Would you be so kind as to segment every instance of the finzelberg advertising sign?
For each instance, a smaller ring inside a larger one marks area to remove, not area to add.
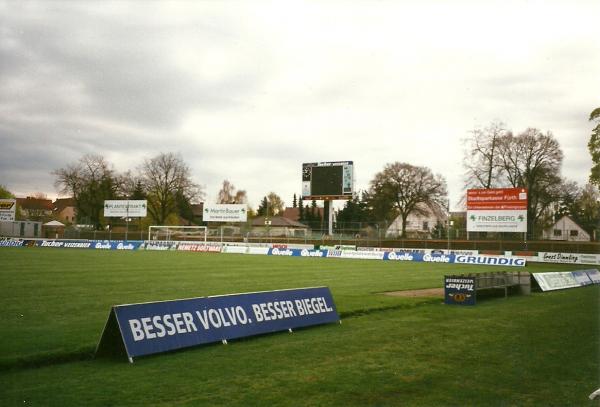
[[[147,200],[104,200],[104,217],[147,217]]]
[[[208,222],[247,222],[247,212],[245,204],[211,204],[205,203],[203,211],[203,221]]]
[[[527,190],[522,188],[500,188],[496,189],[471,189],[467,191],[467,231],[474,232],[527,232]]]

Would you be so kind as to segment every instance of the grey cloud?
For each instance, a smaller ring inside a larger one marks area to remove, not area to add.
[[[241,72],[220,82],[202,83],[176,67],[167,58],[169,52],[166,31],[173,27],[145,24],[138,19],[110,19],[86,14],[84,9],[70,9],[66,16],[57,10],[42,18],[3,19],[4,31],[10,33],[0,48],[3,63],[1,67],[4,85],[10,85],[11,79],[24,86],[31,83],[26,89],[29,93],[22,101],[21,109],[26,112],[40,112],[57,113],[53,106],[59,106],[67,113],[84,113],[109,117],[114,120],[133,121],[144,125],[166,128],[175,125],[186,110],[195,107],[210,109],[223,108],[230,104],[235,104],[240,95],[251,91],[259,79],[256,73]],[[83,104],[79,105],[63,101],[69,98],[68,90],[82,91]],[[19,92],[6,94],[0,93],[1,100],[13,99]],[[11,86],[2,86],[10,92]]]
[[[235,107],[261,83],[261,74],[251,68],[241,69],[220,81],[203,81],[176,66],[167,58],[172,44],[167,41],[173,32],[194,32],[199,53],[209,40],[235,41],[213,23],[194,21],[180,25],[146,22],[144,18],[133,10],[131,14],[111,15],[90,10],[86,2],[83,7],[72,3],[10,3],[9,12],[0,14],[0,140],[3,146],[0,150],[0,181],[32,189],[40,183],[47,186],[45,192],[52,192],[53,178],[49,172],[81,158],[83,154],[95,152],[108,157],[112,151],[151,156],[159,152],[186,149],[185,145],[178,146],[174,135],[181,120],[188,110],[201,108],[207,112]],[[133,170],[140,163],[136,162],[127,167]]]

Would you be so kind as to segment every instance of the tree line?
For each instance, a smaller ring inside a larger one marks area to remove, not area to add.
[[[465,174],[464,190],[482,188],[526,188],[528,192],[527,217],[529,238],[539,237],[542,231],[551,225],[563,215],[569,216],[591,234],[600,228],[600,195],[598,191],[600,184],[600,108],[593,111],[589,119],[597,123],[590,138],[588,146],[593,162],[588,184],[582,186],[561,176],[561,167],[564,155],[557,140],[552,133],[529,127],[516,135],[501,122],[493,122],[486,128],[473,130],[465,141],[466,147],[463,163]],[[383,220],[391,221],[399,215],[403,221],[401,236],[406,236],[406,220],[409,214],[449,207],[445,179],[440,175],[434,175],[429,168],[397,162],[385,166],[370,182],[368,189],[357,194],[354,199],[347,202],[336,218],[339,223],[375,223]]]
[[[528,228],[530,237],[536,237],[561,215],[569,215],[586,230],[591,231],[600,228],[600,199],[598,191],[600,184],[600,107],[589,115],[589,120],[595,123],[588,145],[593,164],[587,185],[582,186],[561,176],[561,167],[564,156],[559,144],[552,133],[530,127],[515,135],[503,122],[493,122],[485,128],[473,130],[465,140],[464,167],[464,190],[471,188],[526,188],[528,192]],[[102,155],[85,155],[76,162],[54,171],[55,185],[61,194],[73,197],[77,209],[78,223],[92,224],[96,229],[102,229],[106,222],[103,216],[103,202],[112,199],[147,199],[149,223],[160,225],[194,221],[192,204],[203,199],[204,193],[201,187],[192,180],[191,170],[179,154],[161,153],[154,157],[146,159],[132,172],[118,173]],[[366,190],[359,191],[336,215],[338,225],[353,223],[374,224],[383,221],[390,222],[399,216],[402,220],[402,236],[406,235],[406,220],[410,214],[424,214],[428,211],[449,209],[447,183],[442,175],[433,173],[430,168],[403,162],[386,163],[382,170],[375,174]],[[298,219],[313,228],[322,227],[324,220],[315,202],[305,203],[294,194],[292,207],[298,208]],[[262,198],[256,212],[249,207],[249,216],[276,216],[283,214],[285,203],[274,191]],[[216,203],[248,203],[246,190],[238,190],[229,180],[224,180]],[[0,194],[7,197],[12,195],[4,188],[0,188]]]
[[[106,222],[103,217],[104,201],[116,199],[147,200],[148,215],[152,222],[157,225],[178,224],[178,216],[188,219],[193,219],[191,207],[192,201],[202,198],[203,192],[200,186],[192,181],[191,170],[179,155],[172,153],[162,153],[154,157],[144,160],[135,173],[130,170],[124,173],[117,173],[103,156],[89,154],[82,157],[76,162],[54,171],[55,185],[61,194],[71,196],[75,201],[78,222],[92,225],[97,229],[102,229]]]

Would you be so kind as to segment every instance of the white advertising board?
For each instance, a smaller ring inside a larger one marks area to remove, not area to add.
[[[467,230],[475,232],[527,232],[527,190],[520,188],[500,188],[496,189],[471,189],[467,191]]]
[[[15,221],[16,205],[16,199],[0,199],[0,221]]]
[[[104,200],[104,217],[147,217],[147,200]]]
[[[499,210],[491,211],[468,211],[467,218],[467,227],[468,231],[483,232],[527,232],[527,210],[515,210],[509,211]]]
[[[247,222],[247,212],[245,204],[211,204],[205,203],[203,211],[203,221],[210,222]]]
[[[533,276],[543,291],[549,291],[561,289],[580,287],[581,285],[579,281],[575,277],[572,272],[548,272],[546,273],[533,273]]]

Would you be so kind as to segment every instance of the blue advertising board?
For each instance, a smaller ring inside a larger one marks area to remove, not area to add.
[[[455,254],[433,253],[426,253],[403,251],[399,251],[397,252],[386,252],[383,259],[385,260],[398,261],[430,262],[437,263],[454,263],[455,259]]]
[[[105,348],[122,344],[130,362],[136,357],[204,344],[315,325],[339,322],[339,318],[329,287],[318,287],[196,298],[147,303],[113,306],[97,350],[97,354],[108,353]],[[117,329],[122,341],[115,341]]]
[[[38,240],[36,242],[36,246],[41,247],[64,248],[90,249],[111,250],[138,250],[144,242],[142,241],[120,241],[98,240]]]
[[[461,305],[476,305],[475,277],[455,276],[444,276],[444,301],[446,304]]]
[[[90,248],[96,249],[113,250],[138,250],[144,241],[110,241],[104,240],[106,241],[91,241],[92,244]]]
[[[269,248],[269,249],[267,254],[271,256],[282,256],[305,257],[327,257],[328,250],[314,250],[304,249],[282,248]]]
[[[0,247],[21,247],[25,246],[25,241],[20,239],[7,238],[7,239],[2,238],[1,240],[0,238]]]

